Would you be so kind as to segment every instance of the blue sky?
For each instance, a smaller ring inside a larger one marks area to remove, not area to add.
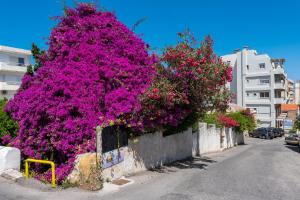
[[[175,44],[177,40],[177,33],[188,27],[195,34],[196,38],[201,39],[208,34],[212,36],[215,42],[215,50],[218,55],[231,53],[234,49],[241,48],[245,45],[255,49],[260,53],[267,53],[274,58],[287,58],[286,67],[289,78],[296,80],[300,78],[300,1],[296,0],[286,0],[282,1],[270,0],[251,0],[247,1],[237,0],[93,0],[99,5],[103,6],[107,9],[116,13],[120,21],[121,21],[131,28],[138,19],[146,18],[146,20],[137,27],[135,32],[142,35],[142,37],[153,49],[160,49],[167,45]],[[55,21],[49,19],[52,16],[62,15],[63,2],[70,6],[74,5],[75,0],[14,0],[1,0],[0,6],[1,10],[0,15],[1,22],[0,29],[0,45],[5,45],[29,49],[33,41],[43,48],[48,48],[45,44]]]

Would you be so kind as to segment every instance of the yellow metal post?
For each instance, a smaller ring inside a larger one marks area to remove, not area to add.
[[[29,176],[29,166],[28,162],[25,161],[25,176],[28,180]]]
[[[51,163],[52,171],[52,187],[56,188],[54,187],[56,187],[56,183],[54,182],[56,182],[55,171],[55,167],[54,163]]]
[[[56,181],[55,170],[55,166],[54,162],[46,160],[30,159],[26,159],[25,162],[25,177],[28,178],[29,178],[29,163],[31,162],[44,164],[48,164],[51,166],[52,178],[52,182],[51,180],[52,186],[54,189],[56,186]]]

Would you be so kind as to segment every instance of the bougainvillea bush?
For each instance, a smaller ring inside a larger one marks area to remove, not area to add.
[[[235,127],[239,127],[240,126],[239,122],[232,118],[223,114],[221,114],[218,116],[218,120],[221,125],[229,128]]]
[[[6,109],[19,124],[20,128],[18,135],[11,143],[22,150],[23,157],[33,157],[39,159],[50,159],[55,161],[57,167],[56,171],[59,182],[63,180],[71,170],[74,159],[77,154],[95,150],[95,129],[96,125],[121,124],[139,130],[143,130],[143,124],[138,114],[141,110],[141,105],[138,96],[148,89],[156,73],[153,65],[156,61],[156,57],[148,54],[147,45],[123,24],[117,20],[113,13],[105,11],[97,11],[94,6],[80,3],[76,9],[66,9],[64,17],[58,17],[58,24],[53,28],[49,40],[49,50],[39,57],[40,66],[37,71],[24,76],[20,90],[8,104]],[[50,178],[48,173],[45,178]]]
[[[225,111],[230,100],[231,94],[225,87],[226,83],[232,81],[232,68],[227,64],[222,62],[221,58],[216,55],[213,51],[213,43],[211,37],[206,37],[199,47],[196,46],[192,35],[188,32],[179,34],[181,40],[176,46],[166,48],[161,58],[161,65],[158,71],[160,78],[156,79],[150,88],[142,99],[142,103],[144,110],[144,114],[146,120],[145,124],[149,124],[149,121],[152,121],[152,126],[163,128],[162,129],[175,127],[180,130],[181,124],[186,128],[190,126],[208,111]]]

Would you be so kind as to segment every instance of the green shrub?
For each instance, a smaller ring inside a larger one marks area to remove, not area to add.
[[[1,101],[0,99],[0,143],[2,143],[2,139],[1,138],[4,136],[8,136],[8,135],[12,138],[14,138],[16,135],[19,127],[17,122],[14,121],[10,116],[10,115],[3,111],[6,104],[7,103],[7,99],[2,99]]]
[[[232,112],[234,113],[229,113],[228,116],[236,120],[239,124],[239,126],[234,128],[238,132],[243,132],[247,130],[249,131],[253,130],[256,126],[255,121],[252,115],[245,112]]]
[[[213,113],[209,114],[205,114],[203,119],[202,121],[208,124],[215,124],[217,128],[221,128],[222,126],[218,119],[218,114],[216,113]]]

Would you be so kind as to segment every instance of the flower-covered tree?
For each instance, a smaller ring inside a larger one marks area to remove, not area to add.
[[[147,54],[147,45],[123,24],[117,20],[113,13],[104,11],[97,11],[94,6],[87,4],[81,4],[75,9],[66,9],[65,16],[58,18],[59,22],[52,30],[49,41],[49,49],[38,57],[40,67],[33,73],[29,73],[24,76],[20,90],[5,108],[20,125],[19,133],[12,143],[21,149],[24,157],[32,157],[40,159],[49,159],[54,160],[57,166],[57,174],[60,182],[70,172],[75,156],[80,153],[95,150],[95,126],[102,124],[118,124],[142,130],[143,124],[138,116],[141,110],[141,105],[138,97],[150,86],[156,71],[153,65],[156,60],[155,56]]]
[[[149,120],[152,121],[152,125],[157,127],[159,124],[162,128],[171,127],[175,127],[183,123],[185,127],[189,126],[208,111],[225,111],[229,103],[231,94],[225,86],[227,82],[232,81],[232,70],[230,66],[222,61],[213,51],[213,43],[210,37],[206,37],[199,47],[195,46],[193,37],[188,33],[180,34],[182,40],[174,47],[166,48],[161,58],[162,65],[158,70],[160,78],[156,79],[142,100],[144,108],[145,119],[147,120],[145,124],[148,124]]]

